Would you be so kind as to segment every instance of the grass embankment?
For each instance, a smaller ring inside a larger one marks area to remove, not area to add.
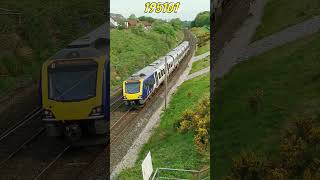
[[[23,1],[11,0],[4,0],[0,3],[1,8],[5,8],[17,13],[21,13],[21,23],[20,25],[18,16],[12,15],[1,15],[0,18],[0,69],[0,96],[5,94],[11,90],[33,80],[38,79],[42,62],[64,47],[73,40],[78,38],[101,24],[105,21],[105,17],[99,14],[105,12],[106,3],[100,0],[89,1],[83,0],[73,0],[67,1],[51,2],[36,0]],[[7,11],[0,11],[5,13]]]
[[[297,0],[270,0],[266,5],[264,11],[264,15],[262,19],[262,22],[258,28],[254,37],[253,40],[254,41],[270,35],[274,33],[282,30],[289,26],[294,25],[310,18],[316,15],[320,15],[320,0],[303,0],[305,1]]]
[[[131,75],[136,71],[144,67],[167,53],[179,43],[183,39],[183,35],[182,31],[178,31],[175,33],[175,37],[168,37],[167,40],[165,35],[159,33],[152,30],[138,33],[134,33],[131,29],[125,30],[121,30],[113,29],[110,35],[111,39],[110,46],[111,72],[111,89],[117,86],[120,86],[122,81],[127,78]]]
[[[199,100],[204,96],[209,94],[210,83],[209,80],[209,74],[204,75],[185,82],[181,85],[173,97],[167,110],[162,113],[161,120],[159,127],[155,130],[148,143],[142,148],[135,166],[121,172],[119,179],[132,179],[134,180],[142,178],[141,169],[141,164],[143,159],[149,151],[151,152],[154,169],[161,167],[192,169],[198,169],[209,165],[208,155],[201,155],[197,150],[194,140],[194,133],[190,132],[180,134],[174,126],[181,118],[186,109],[191,109],[191,110],[197,106]]]
[[[208,67],[210,66],[210,56],[209,56],[205,58],[200,60],[193,63],[192,64],[192,68],[189,73],[190,74],[191,74],[198,71]]]
[[[196,36],[198,40],[198,45],[196,53],[195,51],[195,56],[200,55],[209,51],[210,51],[210,30],[206,27],[194,27],[190,29],[192,33]]]
[[[289,128],[295,117],[310,117],[319,116],[320,112],[320,71],[320,63],[319,59],[320,51],[320,33],[273,50],[242,63],[238,65],[227,75],[223,79],[217,80],[216,85],[215,100],[213,105],[215,109],[214,129],[211,135],[213,144],[211,148],[214,149],[212,156],[214,173],[215,179],[220,179],[230,173],[232,158],[238,157],[241,151],[252,151],[272,156],[269,158],[282,158],[279,154],[279,145],[285,129]]]

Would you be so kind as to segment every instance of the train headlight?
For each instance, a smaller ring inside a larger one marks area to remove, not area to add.
[[[43,114],[43,118],[51,118],[49,119],[55,118],[54,114],[49,110],[48,109],[44,109]]]
[[[99,116],[103,114],[103,107],[102,106],[98,106],[98,107],[93,108],[90,114],[90,116]]]
[[[138,98],[138,99],[142,99],[142,95],[141,94]]]

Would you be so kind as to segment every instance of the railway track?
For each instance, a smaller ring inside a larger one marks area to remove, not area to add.
[[[106,147],[103,145],[99,146],[85,147],[75,147],[69,144],[48,164],[35,176],[34,180],[38,180],[43,179],[47,180],[52,179],[76,179],[83,170],[87,168],[96,158],[100,153],[104,151]]]
[[[99,159],[98,157],[105,152],[105,151],[111,143],[107,147],[103,145],[95,147],[86,147],[78,151],[71,151],[75,148],[70,144],[65,146],[60,153],[55,156],[50,163],[49,163],[35,176],[34,180],[47,179],[75,179],[81,179],[81,175],[85,173],[86,169],[88,169],[91,165],[96,163]],[[110,104],[110,110],[113,111],[117,110],[123,103],[118,102],[122,102],[122,96],[114,99]],[[129,109],[117,122],[110,127],[110,129],[116,128],[122,118],[123,118],[129,113],[131,109]],[[68,152],[72,153],[72,156],[67,156]],[[79,153],[79,155],[75,155],[74,152]],[[86,150],[89,149],[89,151]]]
[[[41,116],[42,111],[41,108],[36,108],[24,118],[16,123],[11,127],[9,128],[0,135],[0,168],[9,160],[27,145],[37,138],[38,136],[44,132],[44,128],[42,127],[41,126],[41,122],[36,120],[39,120]],[[34,128],[36,127],[38,128],[35,132]]]
[[[56,156],[41,169],[33,179],[35,180],[46,179],[74,179],[81,178],[81,174],[93,164],[97,162],[99,155],[103,154],[107,147],[103,145],[99,146],[83,147],[79,148],[75,147],[71,144],[66,144],[65,147],[61,148],[59,153],[56,153]],[[113,111],[117,110],[123,103],[122,100],[122,96],[118,96],[120,97],[114,99],[110,104],[110,110]],[[114,129],[124,116],[130,112],[130,108],[123,116],[123,117],[118,120],[110,129]]]
[[[38,158],[46,157],[46,154],[51,154],[43,150],[46,146],[43,142],[51,143],[51,141],[48,142],[45,135],[45,129],[42,125],[41,118],[42,109],[37,107],[24,118],[22,120],[18,121],[12,126],[3,132],[0,136],[0,169],[1,179],[24,178],[33,177],[35,171],[40,168],[45,161],[37,162],[29,162],[31,157],[31,161]],[[49,149],[48,151],[56,152],[54,148],[47,146]],[[20,164],[21,168],[16,167]],[[33,145],[37,143],[39,145]],[[18,175],[21,174],[21,177]]]

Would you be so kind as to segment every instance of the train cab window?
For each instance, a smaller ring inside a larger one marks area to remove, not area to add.
[[[126,93],[131,94],[135,94],[139,92],[140,92],[140,82],[138,81],[134,81],[136,82],[127,82],[125,83],[125,87]]]
[[[98,65],[95,61],[87,60],[82,60],[80,61],[76,61],[56,62],[48,67],[48,81],[49,99],[59,101],[76,101],[88,99],[96,96],[96,92],[97,74]]]

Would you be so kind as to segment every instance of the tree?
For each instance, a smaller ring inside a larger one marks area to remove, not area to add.
[[[208,26],[209,28],[210,24],[210,13],[209,11],[205,11],[200,13],[196,16],[196,17],[194,21],[191,22],[191,26],[194,27],[199,27]]]
[[[138,18],[140,21],[146,21],[150,23],[152,23],[157,19],[151,18],[153,17],[142,16]]]
[[[175,18],[170,21],[170,22],[174,29],[177,30],[181,30],[183,26],[183,22],[178,18]]]
[[[136,18],[135,14],[131,14],[128,18],[130,20],[137,20],[137,16]]]
[[[175,36],[175,30],[171,24],[167,23],[155,22],[153,25],[153,30],[161,34],[165,34],[166,36],[170,35],[168,36]]]

